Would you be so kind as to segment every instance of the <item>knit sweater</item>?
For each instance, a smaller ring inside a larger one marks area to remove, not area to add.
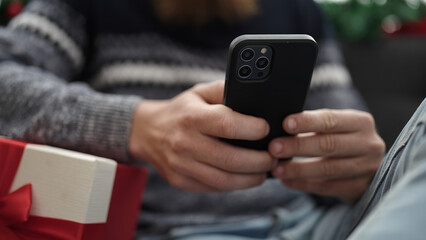
[[[219,21],[215,21],[196,31],[189,27],[166,25],[156,19],[149,0],[34,0],[5,28],[0,28],[0,135],[33,142],[47,144],[115,159],[122,162],[129,161],[128,146],[130,128],[135,107],[144,99],[168,99],[195,84],[224,78],[228,47],[232,39],[241,34],[252,33],[303,33],[312,35],[319,44],[319,53],[307,102],[307,108],[365,108],[351,81],[350,77],[342,62],[342,58],[324,18],[316,5],[310,0],[259,0],[260,12],[256,16],[230,24]],[[272,208],[283,205],[302,193],[287,189],[275,180],[269,180],[261,186],[253,189],[216,194],[196,194],[184,192],[172,187],[151,169],[139,226],[145,236],[165,234],[172,227],[181,225],[214,223],[249,219],[266,213]]]

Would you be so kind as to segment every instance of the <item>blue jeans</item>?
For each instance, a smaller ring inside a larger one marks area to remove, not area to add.
[[[307,196],[297,200],[303,202],[297,210],[289,211],[284,208],[277,209],[268,216],[237,223],[208,226],[196,226],[176,228],[171,231],[171,238],[180,240],[211,239],[247,240],[252,239],[266,239],[270,240],[283,239],[361,239],[365,240],[388,239],[424,239],[426,235],[426,98],[401,133],[383,161],[371,184],[357,204],[352,206],[340,204],[328,209],[317,207],[314,202]]]

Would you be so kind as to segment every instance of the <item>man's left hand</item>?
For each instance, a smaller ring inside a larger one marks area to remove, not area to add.
[[[281,162],[273,169],[273,175],[278,178],[288,187],[316,194],[336,197],[346,202],[353,202],[359,199],[367,188],[380,165],[385,151],[385,144],[376,131],[373,117],[368,113],[355,110],[337,110],[321,109],[290,115],[283,122],[283,126],[286,131],[294,136],[274,139],[269,146],[269,152],[276,158],[303,157]]]

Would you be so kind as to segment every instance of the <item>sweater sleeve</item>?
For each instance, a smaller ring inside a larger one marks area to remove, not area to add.
[[[344,59],[334,35],[332,27],[318,5],[313,0],[297,0],[300,15],[300,26],[303,32],[311,34],[318,41],[319,49],[317,63],[313,73],[310,90],[307,100],[306,107],[308,109],[328,108],[341,109],[350,108],[362,110],[367,110],[366,105],[358,91],[354,86],[349,72],[344,63]]]
[[[22,140],[51,145],[124,161],[128,160],[128,144],[134,110],[141,99],[130,96],[109,95],[96,92],[83,82],[72,81],[78,80],[81,75],[86,55],[85,50],[87,46],[86,21],[83,14],[70,4],[56,0],[37,0],[30,3],[23,12],[11,21],[7,27],[0,30],[0,135]]]

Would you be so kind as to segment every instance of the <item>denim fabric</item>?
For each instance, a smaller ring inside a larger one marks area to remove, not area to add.
[[[315,225],[324,213],[324,209],[316,207],[315,201],[306,195],[296,200],[287,208],[278,208],[274,210],[268,215],[251,220],[241,222],[220,224],[207,226],[187,227],[176,228],[171,231],[171,239],[188,240],[206,239],[211,240],[217,239],[238,240],[250,239],[254,240],[261,239],[273,240],[284,239],[293,239],[308,240]]]
[[[416,223],[423,224],[426,220],[426,208],[420,209],[419,204],[426,202],[426,105],[426,98],[402,131],[385,157],[371,184],[362,197],[355,206],[340,205],[329,209],[315,227],[311,239],[401,239],[403,235],[411,239],[415,239],[415,230],[420,232],[416,234],[426,235],[426,227],[416,227]],[[417,190],[423,186],[423,191]],[[419,223],[418,219],[423,219]]]
[[[348,237],[352,239],[425,239],[426,233],[426,148],[426,98],[404,129],[391,149],[370,188],[368,193],[361,203],[361,209],[353,220],[350,231],[354,231]]]
[[[278,208],[268,216],[237,223],[217,225],[185,227],[173,229],[169,238],[185,240],[205,239],[209,240],[218,239],[241,240],[257,239],[278,240],[300,240],[309,239],[313,240],[328,239],[361,239],[365,240],[374,239],[424,239],[426,235],[426,117],[426,98],[406,126],[384,159],[370,186],[355,206],[340,204],[328,209],[319,208],[307,195],[303,195],[296,199],[297,208],[291,207],[291,211],[286,208]]]

